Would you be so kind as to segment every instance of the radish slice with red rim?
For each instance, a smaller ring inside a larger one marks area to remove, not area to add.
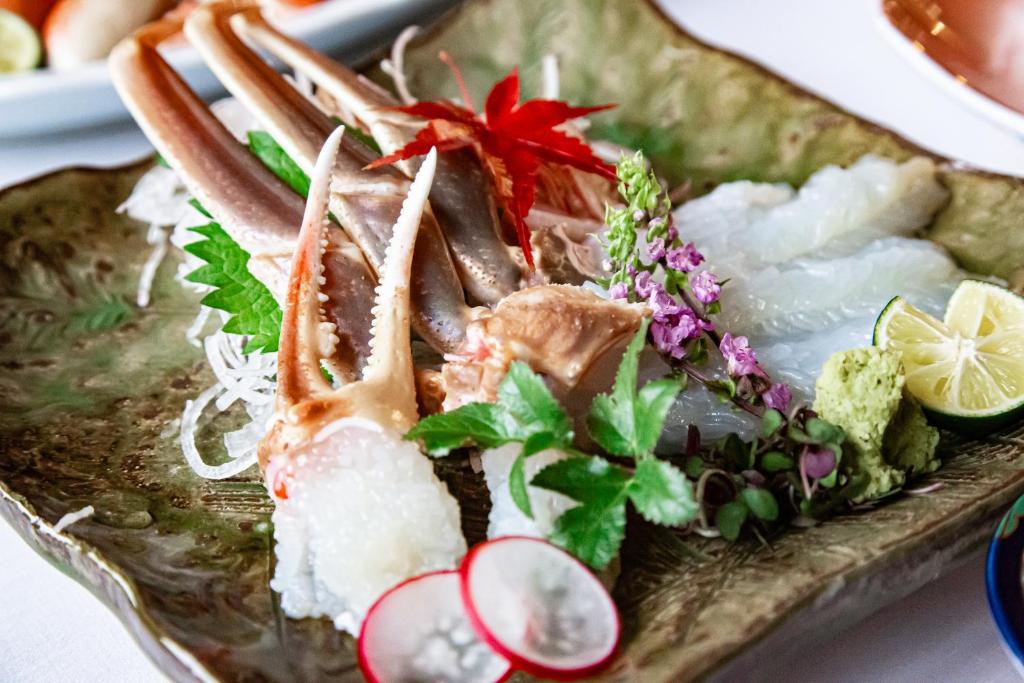
[[[384,593],[370,609],[363,623],[358,642],[359,665],[367,679],[373,683],[393,683],[419,681],[443,683],[496,683],[505,679],[511,671],[510,664],[479,639],[467,619],[461,598],[459,574],[454,570],[429,573],[407,580]]]
[[[476,546],[465,558],[460,570],[462,595],[467,615],[480,637],[516,667],[539,677],[566,680],[591,674],[609,662],[614,653],[620,637],[620,622],[614,602],[600,582],[585,566],[565,551],[543,540],[524,537],[502,537]]]

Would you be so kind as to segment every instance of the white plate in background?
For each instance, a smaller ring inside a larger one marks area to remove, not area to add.
[[[115,91],[108,73],[104,59],[74,70],[58,71],[44,69],[12,76],[0,76],[0,139],[52,132],[97,125],[127,116],[127,112]],[[358,55],[359,51],[375,44],[388,32],[397,32],[402,26],[423,21],[453,4],[453,0],[327,0],[321,4],[287,13],[277,24],[282,30],[320,51],[351,58]],[[168,60],[201,96],[207,97],[224,90],[202,62],[197,52],[186,44],[164,50]]]
[[[923,77],[961,105],[971,110],[985,118],[1024,139],[1024,115],[1006,106],[959,80],[921,50],[914,47],[913,43],[890,22],[884,11],[882,0],[868,0],[868,4],[874,23],[888,44]]]

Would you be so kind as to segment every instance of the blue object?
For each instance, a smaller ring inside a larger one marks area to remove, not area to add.
[[[1024,495],[1006,513],[993,536],[988,552],[986,570],[987,597],[993,617],[1004,643],[1018,670],[1024,672],[1024,575],[1021,568],[1024,563]]]

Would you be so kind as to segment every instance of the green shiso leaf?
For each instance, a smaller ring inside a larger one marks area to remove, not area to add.
[[[215,287],[202,300],[203,304],[232,314],[222,329],[226,332],[250,336],[243,353],[277,351],[281,329],[282,311],[269,289],[250,273],[247,266],[250,256],[216,222],[190,229],[206,239],[186,245],[184,250],[207,262],[186,277],[189,281]]]
[[[253,154],[258,157],[263,164],[294,191],[302,196],[307,196],[310,188],[310,178],[291,158],[269,133],[262,131],[248,131],[248,137],[249,147]]]

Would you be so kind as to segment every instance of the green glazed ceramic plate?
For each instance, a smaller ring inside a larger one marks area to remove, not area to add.
[[[185,343],[184,332],[196,311],[197,299],[175,283],[173,258],[160,267],[150,307],[141,311],[131,303],[146,253],[145,228],[113,212],[146,166],[119,169],[64,171],[0,192],[0,511],[31,546],[110,605],[152,659],[175,680],[274,681],[359,680],[352,644],[324,621],[284,619],[268,587],[273,559],[268,524],[271,507],[255,473],[222,482],[200,481],[184,463],[169,423],[212,377],[199,350]],[[667,681],[748,675],[760,659],[827,635],[927,582],[979,546],[1005,507],[1024,491],[1024,443],[1019,429],[980,442],[943,438],[947,465],[934,477],[945,486],[929,496],[905,496],[870,512],[846,515],[812,529],[784,533],[768,547],[707,541],[695,546],[664,530],[631,523],[615,594],[627,625],[621,653],[604,680]],[[654,5],[636,0],[475,0],[464,5],[413,46],[407,57],[411,91],[430,97],[456,94],[450,76],[435,56],[441,47],[458,59],[476,97],[514,65],[520,65],[527,93],[537,93],[542,55],[559,55],[564,98],[577,103],[622,103],[598,119],[594,134],[647,151],[661,172],[675,181],[690,180],[695,193],[737,178],[800,183],[826,163],[846,164],[871,151],[899,160],[923,152],[893,134],[858,119],[736,56],[706,46],[673,25]],[[943,163],[942,180],[953,196],[926,232],[971,270],[1021,281],[1024,264],[1024,182]],[[481,481],[465,463],[441,461],[442,474],[463,501],[467,534],[478,538],[485,522]],[[97,515],[57,534],[52,526],[63,514],[92,504]]]

